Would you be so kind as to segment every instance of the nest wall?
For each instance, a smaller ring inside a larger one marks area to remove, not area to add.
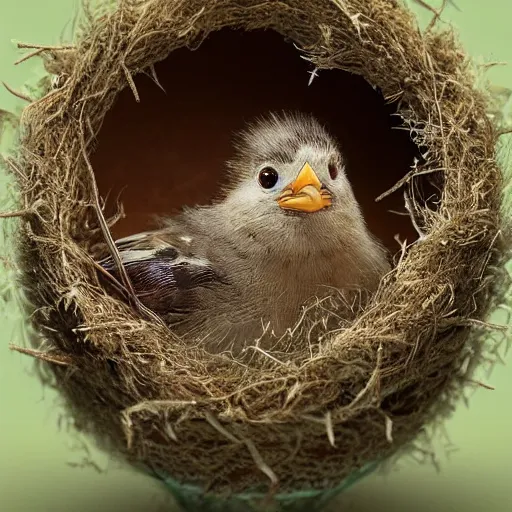
[[[20,149],[15,165],[24,217],[17,241],[27,305],[36,332],[37,355],[64,396],[78,428],[93,434],[104,447],[122,455],[134,464],[148,466],[215,492],[236,492],[270,487],[284,491],[330,487],[366,463],[385,458],[415,438],[423,426],[454,403],[467,379],[468,346],[478,353],[473,326],[483,320],[498,298],[494,279],[505,250],[500,205],[503,183],[495,152],[497,132],[486,116],[486,97],[475,89],[471,67],[451,32],[419,31],[412,15],[394,0],[303,0],[261,1],[151,0],[122,2],[112,11],[91,14],[74,48],[44,51],[45,64],[55,78],[43,97],[26,108],[22,115]],[[394,102],[423,158],[401,181],[411,197],[411,210],[421,237],[397,255],[396,267],[385,279],[363,314],[330,336],[308,357],[300,352],[281,363],[261,355],[247,364],[208,354],[177,341],[165,327],[111,296],[102,284],[93,259],[108,252],[109,229],[116,215],[105,218],[91,158],[104,118],[123,88],[140,98],[133,77],[143,71],[151,75],[153,66],[181,47],[195,48],[211,33],[226,27],[242,31],[268,28],[289,39],[319,69],[339,69],[359,74]],[[419,176],[431,175],[442,191],[439,204],[429,209],[418,193]]]

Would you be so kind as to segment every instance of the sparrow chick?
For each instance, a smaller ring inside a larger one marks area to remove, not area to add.
[[[382,276],[390,269],[385,250],[367,228],[347,177],[342,156],[331,136],[313,117],[295,113],[269,116],[257,121],[238,137],[236,158],[228,164],[229,184],[222,197],[209,206],[186,208],[178,215],[165,221],[160,229],[124,238],[116,242],[124,266],[140,301],[159,316],[181,337],[216,353],[228,350],[236,353],[262,336],[263,326],[267,325],[278,336],[298,321],[304,303],[314,297],[322,298],[334,290],[361,289],[371,292],[376,289]],[[120,276],[114,260],[110,257],[99,263],[119,281]]]

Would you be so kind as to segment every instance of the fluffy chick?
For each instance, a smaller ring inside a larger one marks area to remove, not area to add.
[[[124,266],[140,301],[159,316],[180,336],[216,353],[228,350],[236,353],[262,336],[264,325],[279,337],[298,320],[303,305],[313,297],[321,298],[338,291],[359,289],[371,292],[376,289],[382,276],[390,269],[385,249],[368,230],[346,174],[343,157],[336,143],[323,126],[313,117],[298,113],[272,114],[253,123],[238,137],[236,157],[228,164],[229,182],[222,197],[210,205],[185,209],[175,217],[165,220],[160,229],[131,236],[116,242]],[[119,272],[110,256],[99,263],[119,280]]]

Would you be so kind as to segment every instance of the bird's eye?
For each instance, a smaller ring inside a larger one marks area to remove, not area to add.
[[[275,186],[277,182],[279,177],[278,172],[274,169],[270,167],[264,167],[260,172],[258,178],[260,185],[265,189],[270,189]]]
[[[337,178],[339,171],[338,172],[338,167],[335,162],[331,162],[328,166],[328,171],[331,178],[333,180]]]

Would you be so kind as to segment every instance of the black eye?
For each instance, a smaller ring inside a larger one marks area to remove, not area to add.
[[[336,163],[330,163],[328,166],[328,171],[330,176],[333,180],[337,178],[338,174],[338,165],[337,167]]]
[[[265,189],[269,189],[275,186],[278,180],[279,175],[276,170],[270,167],[264,167],[260,172],[258,178],[260,185]]]

